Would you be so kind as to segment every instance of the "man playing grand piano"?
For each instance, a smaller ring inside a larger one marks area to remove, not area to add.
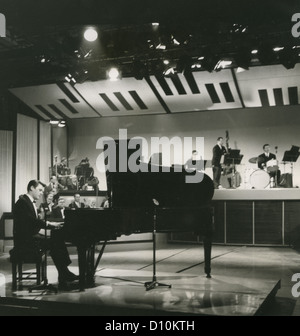
[[[21,255],[32,255],[32,253],[36,253],[36,247],[37,243],[45,249],[49,249],[53,261],[57,269],[58,273],[59,288],[63,290],[68,289],[67,282],[71,282],[79,278],[68,269],[71,262],[61,231],[54,228],[57,226],[54,222],[45,221],[45,211],[38,212],[35,203],[43,195],[44,189],[42,183],[37,180],[31,180],[27,186],[27,194],[21,195],[13,208],[14,222],[14,253]],[[44,240],[45,236],[42,231],[47,227],[52,226],[51,238]]]

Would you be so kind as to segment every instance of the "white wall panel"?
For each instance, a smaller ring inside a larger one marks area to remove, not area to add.
[[[37,161],[38,157],[37,152],[38,148],[37,144],[38,138],[38,123],[37,119],[18,114],[17,119],[17,127],[16,154],[16,201],[20,195],[26,193],[26,189],[28,182],[32,179],[37,179],[37,169],[38,165]]]

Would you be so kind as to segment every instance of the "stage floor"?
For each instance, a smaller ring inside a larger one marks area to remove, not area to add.
[[[1,308],[7,306],[12,315],[80,315],[125,316],[201,316],[205,315],[226,316],[281,315],[300,315],[299,303],[291,294],[292,283],[291,276],[299,270],[299,255],[297,251],[287,248],[213,246],[212,263],[212,279],[207,279],[204,274],[203,267],[203,251],[202,246],[175,244],[169,244],[157,250],[157,266],[156,271],[157,281],[172,286],[171,288],[157,286],[154,290],[146,291],[144,283],[153,280],[152,250],[130,251],[108,251],[103,256],[103,261],[96,273],[94,288],[89,288],[84,292],[80,292],[75,288],[69,292],[50,293],[36,292],[29,293],[28,288],[24,286],[23,290],[12,292],[11,285],[10,265],[7,261],[7,255],[3,255],[0,259],[6,282],[0,288],[0,303],[5,304]],[[48,272],[49,282],[55,285],[57,281],[57,275],[54,265],[48,265]],[[76,258],[75,254],[71,256],[74,260],[71,270],[77,273]],[[19,306],[14,310],[11,306]]]

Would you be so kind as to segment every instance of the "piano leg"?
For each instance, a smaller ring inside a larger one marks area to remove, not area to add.
[[[84,292],[85,288],[86,268],[87,254],[87,250],[86,246],[77,246],[78,258],[79,276],[79,290]]]
[[[95,272],[94,268],[95,254],[95,244],[92,245],[88,247],[87,247],[83,245],[81,246],[77,246],[78,257],[79,275],[79,287],[80,291],[84,291],[86,287],[94,287],[95,283],[94,280]]]
[[[93,244],[88,248],[87,255],[87,259],[86,278],[86,286],[90,288],[90,287],[94,287],[95,283],[95,278],[94,280],[95,274],[94,266],[95,262],[95,244]]]
[[[203,238],[204,252],[205,265],[204,269],[207,276],[205,277],[210,278],[211,278],[211,256],[212,242],[212,238],[208,236],[204,236]]]
[[[94,266],[94,274],[96,271],[98,266],[104,252],[105,248],[107,244],[107,242],[106,240],[103,244],[101,249],[97,258],[96,264]]]

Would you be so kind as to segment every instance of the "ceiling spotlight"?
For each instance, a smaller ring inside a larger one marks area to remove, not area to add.
[[[255,55],[256,53],[257,55],[258,51],[257,49],[253,49],[251,52],[251,54]]]
[[[48,122],[52,125],[58,125],[59,123],[59,121],[57,120],[51,120]]]
[[[235,23],[230,30],[230,33],[235,34],[239,34],[246,33],[248,30],[248,26],[245,26],[242,24]]]
[[[61,121],[58,123],[58,127],[65,127],[66,125],[65,121]]]
[[[232,63],[232,61],[230,60],[219,60],[217,64],[215,66],[214,70],[217,71],[218,71],[227,67],[231,65]]]
[[[170,77],[175,74],[175,69],[172,67],[169,68],[163,72],[164,76],[166,77]]]
[[[159,43],[156,47],[156,49],[163,50],[165,50],[166,49],[166,45],[162,43]]]
[[[70,83],[72,78],[72,75],[71,74],[67,74],[69,75],[65,76],[65,80]]]
[[[277,52],[282,50],[285,48],[283,47],[275,47],[274,46],[273,51]]]
[[[98,37],[98,35],[97,31],[93,28],[88,28],[84,33],[84,37],[87,41],[91,42],[95,41]]]
[[[37,63],[39,63],[43,64],[48,63],[50,62],[50,58],[43,54],[41,55],[40,55],[36,57]]]
[[[177,46],[181,44],[180,43],[172,34],[171,39],[171,43],[174,43],[172,44]]]
[[[147,42],[149,47],[149,49],[154,49],[155,47],[155,45],[153,41],[152,40],[148,40]]]
[[[84,54],[84,58],[86,58],[90,56],[91,56],[92,52],[92,50],[89,50],[88,52]]]
[[[120,77],[120,71],[116,68],[111,68],[107,73],[108,77],[111,81],[115,81],[119,79]]]
[[[196,69],[200,69],[201,68],[201,64],[197,63],[193,63],[195,64],[192,64],[191,68],[195,70]]]

